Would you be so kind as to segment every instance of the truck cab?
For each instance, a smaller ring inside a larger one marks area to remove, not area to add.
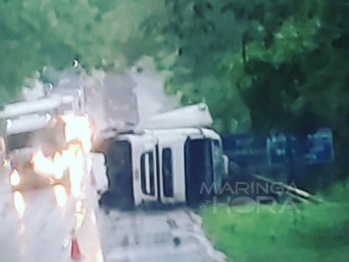
[[[11,165],[11,172],[9,176],[10,184],[13,189],[23,191],[42,187],[53,183],[55,181],[52,181],[46,177],[41,176],[35,172],[32,166],[31,159],[32,154],[41,148],[46,155],[53,155],[65,141],[64,134],[64,127],[63,123],[59,124],[55,119],[49,119],[45,116],[33,114],[19,117],[11,120],[11,124],[7,128],[6,136],[7,152]]]
[[[123,201],[130,205],[140,206],[156,203],[161,205],[182,204],[195,205],[209,199],[214,192],[208,193],[203,187],[209,188],[213,185],[216,192],[220,190],[223,176],[225,172],[221,141],[219,135],[212,130],[204,128],[176,128],[168,129],[145,130],[141,133],[135,134],[121,134],[107,141],[108,147],[104,153],[106,157],[107,176],[109,181],[109,191],[115,192],[114,197],[115,203]]]
[[[31,164],[31,155],[40,147],[46,155],[53,155],[60,147],[65,145],[64,123],[57,116],[59,107],[62,101],[60,97],[49,97],[33,101],[28,101],[6,105],[0,113],[0,119],[5,123],[5,134],[3,138],[10,167],[8,173],[11,186],[15,190],[24,190],[37,188],[51,183],[51,182],[35,173]]]

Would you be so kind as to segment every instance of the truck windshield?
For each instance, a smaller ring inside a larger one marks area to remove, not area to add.
[[[32,131],[34,132],[28,132],[16,134],[8,135],[7,138],[7,144],[9,152],[13,151],[14,150],[33,146],[34,141],[34,137],[37,135],[37,131]]]

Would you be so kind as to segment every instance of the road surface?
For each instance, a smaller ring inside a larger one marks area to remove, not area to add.
[[[90,201],[89,194],[90,188],[85,187],[84,192],[86,196],[81,202],[79,210],[76,210],[76,202],[62,186],[53,187],[21,193],[12,191],[5,174],[1,174],[0,185],[0,192],[1,196],[0,205],[0,262],[60,262],[71,261],[70,257],[72,236],[71,235],[72,229],[75,228],[79,245],[84,257],[83,261],[96,262],[104,262],[93,208]]]
[[[205,237],[202,230],[191,217],[190,212],[180,209],[177,210],[152,212],[144,212],[140,211],[134,212],[123,212],[113,211],[108,214],[98,214],[97,217],[100,232],[110,232],[107,234],[102,234],[101,239],[102,247],[105,253],[106,261],[111,262],[117,262],[121,261],[126,262],[159,262],[163,261],[170,262],[213,262],[226,261],[223,255],[213,249],[212,245]]]
[[[1,198],[0,203],[0,262],[61,262],[70,261],[70,253],[71,233],[74,223],[74,217],[78,219],[77,236],[83,258],[82,261],[95,262],[137,261],[168,262],[173,261],[204,262],[225,261],[224,255],[214,250],[211,244],[206,238],[200,226],[200,219],[187,209],[176,209],[164,211],[145,211],[123,212],[115,210],[107,213],[98,207],[96,189],[103,187],[106,181],[102,168],[100,156],[93,160],[97,165],[96,177],[97,183],[93,186],[88,183],[84,189],[81,212],[76,213],[76,201],[65,192],[64,188],[48,188],[29,192],[22,194],[12,192],[5,176],[1,174],[0,187]]]
[[[97,223],[100,234],[102,248],[107,262],[160,262],[164,261],[169,262],[175,261],[192,262],[216,262],[227,261],[224,255],[214,249],[201,227],[201,218],[188,209],[182,208],[167,210],[158,210],[146,211],[140,210],[128,212],[115,210],[109,212],[105,212],[95,205],[95,211],[97,218]],[[96,187],[103,188],[106,186],[105,170],[102,155],[94,155],[94,173],[96,177]]]

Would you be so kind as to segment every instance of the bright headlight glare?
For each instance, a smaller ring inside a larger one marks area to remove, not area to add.
[[[12,124],[12,120],[8,119],[6,120],[7,124],[7,128],[11,128]]]
[[[51,119],[51,115],[47,113],[45,116],[46,118],[46,122],[49,122]]]
[[[20,184],[21,180],[21,179],[17,170],[15,168],[10,175],[10,182],[11,186],[18,186]]]

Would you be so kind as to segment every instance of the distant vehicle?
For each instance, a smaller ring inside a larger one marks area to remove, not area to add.
[[[14,190],[28,190],[38,188],[60,182],[61,181],[56,181],[40,175],[34,171],[31,161],[31,157],[34,152],[41,148],[46,156],[53,156],[55,152],[62,148],[65,144],[64,129],[64,123],[55,119],[48,119],[44,116],[32,115],[28,115],[14,120],[13,119],[11,125],[7,129],[7,133],[6,140],[8,152],[12,170],[9,176],[10,184]],[[67,176],[62,179],[68,182]]]
[[[216,190],[220,190],[223,177],[227,174],[226,159],[223,155],[221,139],[217,133],[210,129],[202,127],[190,127],[192,121],[199,123],[203,126],[210,124],[212,120],[208,114],[207,107],[203,105],[199,105],[162,114],[148,120],[148,125],[144,122],[135,130],[144,129],[139,131],[112,136],[104,140],[97,151],[104,153],[106,157],[107,174],[109,182],[108,201],[113,201],[116,205],[121,202],[127,206],[136,206],[158,204],[164,205],[180,203],[189,205],[196,204],[209,200]],[[183,126],[175,128],[174,120],[184,111],[189,114],[182,116],[182,122],[177,122],[177,126]],[[163,117],[173,115],[165,121]],[[205,188],[210,189],[213,185],[213,189],[208,192]],[[101,201],[103,202],[103,195]]]
[[[46,156],[51,156],[66,145],[64,124],[63,120],[58,117],[59,109],[62,102],[61,97],[49,97],[33,101],[22,102],[5,106],[4,110],[0,112],[1,119],[6,122],[6,134],[4,138],[4,143],[11,168],[9,176],[10,184],[14,190],[26,190],[43,187],[54,183],[58,183],[61,181],[55,181],[44,176],[41,176],[35,172],[30,161],[34,151],[40,147]],[[62,180],[69,181],[65,175]]]

